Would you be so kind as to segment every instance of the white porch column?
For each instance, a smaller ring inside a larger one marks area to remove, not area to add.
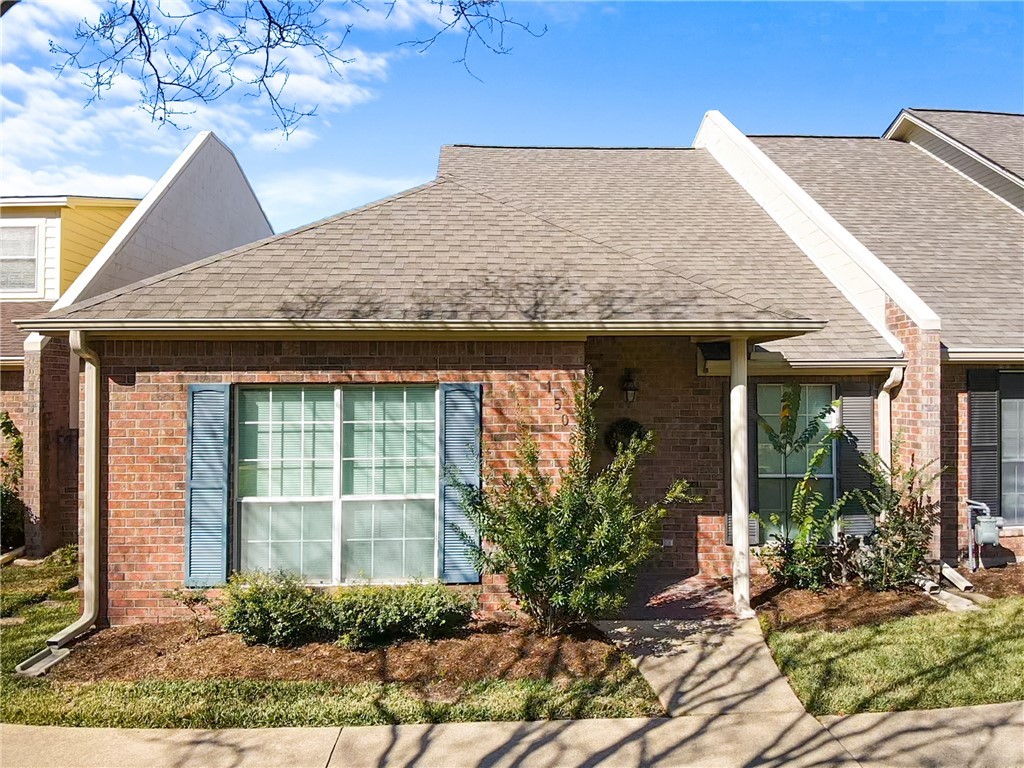
[[[731,499],[733,562],[733,593],[736,612],[741,617],[748,617],[753,615],[750,605],[750,560],[749,521],[750,507],[748,453],[747,338],[732,338],[730,344],[730,409]]]

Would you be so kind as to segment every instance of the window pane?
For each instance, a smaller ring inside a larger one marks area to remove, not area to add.
[[[403,542],[399,540],[374,540],[374,549],[372,575],[372,579],[403,579]]]
[[[411,463],[407,466],[406,477],[406,493],[413,494],[432,494],[436,492],[438,481],[433,461]]]
[[[374,513],[374,539],[401,539],[404,535],[404,502],[376,502]]]
[[[308,422],[325,422],[334,423],[334,388],[312,388],[305,390],[303,410],[304,420]]]
[[[343,430],[343,458],[371,458],[373,451],[373,429],[371,424],[345,424]]]
[[[404,420],[404,390],[397,388],[381,388],[375,390],[375,397],[374,418],[379,421],[390,422],[399,422]]]
[[[435,526],[434,500],[411,501],[379,501],[349,502],[344,505],[344,549],[346,560],[343,564],[343,572],[348,580],[372,579],[432,578],[434,574]]]
[[[434,458],[437,448],[435,431],[433,422],[410,425],[409,451],[408,455],[413,458]]]
[[[239,417],[241,421],[246,422],[260,421],[265,422],[269,420],[270,405],[269,407],[270,390],[242,389],[238,391],[239,403]]]
[[[1024,400],[1004,398],[1001,404],[1001,514],[1008,525],[1024,525]]]
[[[366,422],[372,420],[372,405],[373,389],[368,387],[357,387],[343,390],[343,415],[344,421],[361,421]]]
[[[426,579],[433,578],[434,572],[434,539],[425,540],[407,540],[405,552],[405,578],[414,579]]]
[[[349,581],[356,581],[369,580],[371,576],[372,542],[368,541],[346,541],[344,545],[342,568],[343,579]]]
[[[375,493],[393,495],[405,493],[405,466],[403,461],[385,462],[377,466],[377,475]]]
[[[414,387],[406,389],[406,418],[410,420],[431,422],[431,429],[435,418],[435,389],[431,387]]]
[[[243,569],[282,569],[299,575],[307,581],[331,581],[331,555],[333,544],[332,503],[326,502],[305,504],[295,503],[278,504],[245,502],[242,506],[240,533],[241,545],[241,564]]]
[[[0,289],[12,291],[30,291],[36,289],[36,260],[16,260],[2,259],[0,263]]]
[[[5,259],[35,259],[36,253],[36,236],[37,228],[33,226],[1,226],[0,231],[0,255]]]
[[[273,389],[272,394],[271,412],[273,420],[278,421],[301,422],[302,418],[302,391],[297,389]]]
[[[368,495],[373,492],[372,481],[373,474],[371,465],[368,461],[352,460],[344,460],[343,465],[343,495]]]
[[[435,515],[434,502],[430,501],[411,501],[406,503],[406,528],[405,535],[409,538],[428,538],[433,540],[435,532]]]

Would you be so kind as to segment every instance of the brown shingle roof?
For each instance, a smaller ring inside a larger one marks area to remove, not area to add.
[[[982,155],[1003,168],[1024,179],[1024,115],[1017,114],[937,110],[909,109],[910,113]]]
[[[28,334],[15,326],[13,321],[26,319],[40,315],[48,311],[53,304],[53,301],[15,301],[5,300],[0,302],[0,357],[11,358],[21,358],[24,354],[24,342]]]
[[[892,358],[895,352],[705,150],[621,150],[446,147],[436,181],[350,213],[214,257],[75,306],[53,316],[75,318],[266,318],[428,320],[633,320],[638,321],[812,319],[829,321],[824,331],[766,345],[796,360]]]
[[[942,319],[942,340],[948,347],[1018,347],[1024,345],[1024,216],[972,182],[912,145],[879,139],[805,138],[758,137],[752,140],[848,230],[902,278]]]

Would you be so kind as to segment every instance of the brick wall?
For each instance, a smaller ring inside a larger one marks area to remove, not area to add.
[[[23,408],[23,426],[25,470],[21,494],[27,508],[26,529],[26,554],[33,557],[42,556],[57,547],[77,540],[77,500],[78,470],[77,431],[69,429],[69,347],[65,339],[51,339],[40,352],[26,352],[24,373]]]
[[[943,532],[942,553],[944,558],[965,557],[969,541],[969,517],[966,506],[969,490],[969,418],[967,382],[969,369],[1019,369],[1024,370],[1024,366],[972,366],[947,364],[942,366],[941,385],[941,400],[942,465],[947,468],[941,482],[941,499],[944,510],[951,510],[948,514],[944,513],[944,519],[956,520],[956,526],[949,525]],[[1000,537],[1001,545],[1020,561],[1024,560],[1024,528],[1007,528]]]
[[[181,608],[162,596],[166,590],[180,586],[183,581],[186,401],[189,382],[227,382],[239,384],[306,384],[484,382],[484,471],[500,471],[513,456],[517,423],[524,420],[539,438],[546,453],[557,458],[566,456],[571,420],[571,384],[583,372],[583,343],[495,342],[136,342],[97,342],[104,382],[101,447],[106,457],[101,483],[102,545],[105,552],[103,598],[110,624],[165,620],[183,615]],[[502,585],[491,579],[483,585],[484,608],[499,608],[506,598]]]
[[[900,458],[903,463],[923,466],[931,462],[934,469],[941,467],[941,342],[939,332],[921,329],[897,305],[887,299],[886,311],[888,328],[904,345],[907,363],[902,384],[892,400],[891,407],[893,439],[900,439]],[[956,510],[943,505],[941,521],[933,539],[931,553],[932,557],[947,556],[947,548],[952,540],[955,546]]]
[[[23,426],[25,422],[25,410],[24,377],[22,369],[6,369],[0,371],[0,410],[8,412],[16,426],[24,432]]]

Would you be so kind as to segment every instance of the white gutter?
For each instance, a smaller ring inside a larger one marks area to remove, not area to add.
[[[46,648],[15,667],[15,673],[22,676],[34,677],[42,674],[68,653],[66,646],[92,628],[98,619],[100,611],[99,590],[99,574],[100,558],[99,535],[100,522],[99,465],[100,443],[99,436],[100,414],[100,361],[95,351],[88,346],[85,334],[73,330],[68,338],[71,350],[80,358],[85,360],[85,421],[83,434],[84,466],[83,531],[80,550],[83,564],[81,591],[83,596],[82,615],[74,622],[48,639]]]
[[[947,348],[944,352],[944,359],[951,362],[990,363],[1019,363],[1024,362],[1024,347],[1018,348]]]
[[[877,397],[879,443],[878,448],[878,455],[882,457],[887,467],[892,465],[892,431],[891,408],[891,392],[903,383],[904,367],[893,367],[888,378],[883,384]]]
[[[179,336],[184,332],[246,333],[260,331],[279,331],[293,333],[324,332],[358,333],[375,332],[427,333],[434,332],[537,333],[559,333],[580,335],[607,334],[699,334],[746,333],[756,336],[782,337],[799,335],[824,328],[827,322],[803,319],[755,320],[680,320],[676,321],[636,320],[465,321],[397,320],[357,319],[353,320],[285,318],[145,318],[129,320],[73,317],[45,318],[14,321],[19,328],[49,334],[61,334],[75,330],[88,331],[93,334],[156,333]]]

